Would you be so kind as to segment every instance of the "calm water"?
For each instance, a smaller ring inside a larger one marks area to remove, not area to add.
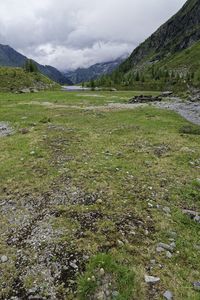
[[[90,90],[90,88],[84,88],[81,86],[62,86],[62,90],[67,91],[81,91]]]

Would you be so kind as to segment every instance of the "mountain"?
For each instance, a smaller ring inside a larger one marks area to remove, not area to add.
[[[77,84],[83,82],[87,82],[93,79],[96,79],[101,76],[107,74],[109,74],[115,69],[124,61],[125,57],[121,57],[117,59],[116,60],[102,63],[98,63],[89,67],[90,68],[78,68],[77,70],[73,71],[66,72],[65,75],[75,84]]]
[[[23,67],[27,59],[27,57],[21,54],[9,46],[0,44],[0,66],[11,67]],[[44,66],[36,62],[35,63],[39,71],[44,75],[47,76],[54,81],[60,84],[72,84],[72,82],[65,76],[59,71],[55,68],[51,66]]]
[[[161,85],[159,87],[179,84],[181,86],[186,85],[192,82],[195,84],[199,83],[200,73],[200,0],[188,0],[182,8],[171,18],[146,40],[136,48],[128,58],[116,70],[111,77],[113,81],[117,73],[122,77],[121,82],[125,82],[127,85],[133,82],[137,81],[137,85],[139,81],[146,85],[151,82],[151,85],[155,81]]]

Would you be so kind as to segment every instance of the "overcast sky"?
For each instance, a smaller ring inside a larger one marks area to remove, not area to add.
[[[62,70],[69,69],[74,69],[78,67],[86,67],[95,63],[114,59],[126,53],[130,53],[135,47],[152,33],[171,16],[178,11],[187,0],[0,0],[0,43],[4,44],[8,44],[27,56],[43,64],[50,64]]]

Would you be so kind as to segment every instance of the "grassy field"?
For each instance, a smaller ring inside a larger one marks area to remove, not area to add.
[[[194,132],[185,132],[181,129],[191,124],[175,113],[150,106],[139,107],[134,110],[103,110],[97,108],[112,102],[123,103],[135,95],[148,93],[126,91],[128,92],[42,92],[35,94],[16,95],[5,93],[0,93],[0,121],[8,124],[15,130],[10,136],[0,137],[0,216],[1,220],[0,233],[0,257],[7,256],[7,261],[0,264],[0,299],[34,299],[30,296],[40,295],[40,299],[105,299],[130,300],[163,299],[163,293],[168,290],[172,292],[175,300],[200,300],[200,292],[193,289],[193,282],[200,281],[200,225],[183,213],[183,209],[200,210],[200,138],[198,126]],[[158,251],[157,247],[160,242],[173,245],[173,252]],[[161,278],[155,285],[145,283],[144,275],[151,275]],[[151,92],[154,96],[159,93]]]

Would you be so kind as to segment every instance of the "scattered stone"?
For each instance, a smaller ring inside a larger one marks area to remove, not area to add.
[[[105,275],[105,271],[102,267],[99,272],[100,276],[104,276]]]
[[[156,260],[154,259],[149,261],[151,262],[150,263],[153,265],[157,264],[156,263]]]
[[[167,251],[166,253],[166,257],[170,259],[172,258],[172,255],[170,251]]]
[[[112,294],[113,297],[118,297],[119,296],[119,292],[117,291],[113,291]]]
[[[104,292],[102,291],[101,291],[96,295],[96,299],[99,300],[104,300],[105,298]]]
[[[0,123],[0,137],[3,136],[7,136],[11,134],[12,133],[12,129],[7,125],[9,124],[4,123]]]
[[[32,93],[38,93],[39,91],[35,88],[31,88],[30,91]]]
[[[104,202],[100,199],[99,199],[95,202],[98,204],[102,204]]]
[[[32,91],[28,88],[26,88],[19,90],[18,93],[30,93]]]
[[[173,295],[171,291],[167,290],[169,291],[166,291],[163,295],[164,298],[168,300],[172,300],[173,299]]]
[[[158,101],[162,101],[162,98],[157,96],[155,97],[154,97],[151,95],[148,96],[147,94],[147,96],[143,95],[138,95],[140,96],[135,96],[129,100],[129,103],[144,103]]]
[[[196,282],[194,282],[193,285],[194,289],[198,291],[200,291],[200,281]]]
[[[1,263],[6,263],[8,261],[8,257],[6,255],[2,255],[4,256],[1,256]]]
[[[171,213],[171,209],[168,207],[163,207],[163,210],[166,214],[170,214]]]
[[[34,287],[28,290],[29,295],[30,294],[34,294],[37,293],[38,289],[37,287]]]
[[[161,93],[161,97],[168,97],[173,95],[173,92],[171,91],[165,91]]]
[[[174,241],[169,245],[174,249],[176,247],[176,243]]]
[[[74,269],[78,269],[78,267],[74,262],[70,262],[70,266]]]
[[[117,240],[117,244],[121,247],[125,244],[120,240]]]
[[[145,275],[145,282],[150,284],[154,284],[160,281],[160,278],[159,277],[149,276],[150,275]]]
[[[163,248],[164,250],[171,251],[171,253],[174,249],[176,245],[174,244],[176,243],[171,243],[170,245],[163,243],[159,243],[158,246],[159,248]]]
[[[185,209],[181,211],[189,217],[196,222],[200,223],[200,217],[198,212],[191,210],[190,210]]]
[[[198,222],[199,224],[200,222],[200,216],[196,216],[194,219],[194,221]]]
[[[158,253],[166,251],[163,249],[165,248],[160,247],[156,247],[156,250]]]

